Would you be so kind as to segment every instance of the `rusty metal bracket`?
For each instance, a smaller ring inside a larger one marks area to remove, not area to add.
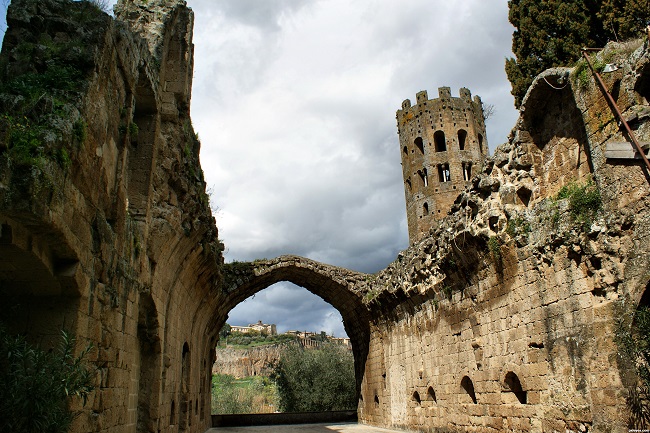
[[[591,71],[614,112],[619,119],[620,123],[624,128],[636,149],[639,155],[644,162],[650,174],[650,162],[632,130],[622,114],[618,106],[606,87],[599,73],[594,68],[587,54],[587,51],[597,51],[600,49],[586,48],[582,48],[582,54],[586,61]]]

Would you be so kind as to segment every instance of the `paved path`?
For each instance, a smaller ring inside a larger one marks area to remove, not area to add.
[[[222,427],[209,429],[205,433],[335,433],[404,433],[404,431],[392,430],[353,423],[340,423],[338,424],[308,424],[288,425],[266,426],[238,427]]]

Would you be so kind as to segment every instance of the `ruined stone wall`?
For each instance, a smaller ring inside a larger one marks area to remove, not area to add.
[[[8,27],[1,56],[0,129],[0,252],[1,321],[13,332],[21,333],[46,350],[55,343],[61,328],[77,334],[79,349],[92,343],[89,360],[96,371],[96,387],[85,406],[76,402],[72,409],[79,411],[72,432],[202,432],[210,426],[210,376],[217,330],[209,327],[219,298],[221,251],[198,158],[200,146],[188,117],[192,71],[192,13],[183,2],[119,2],[114,20],[90,3],[64,0],[14,0],[8,10]],[[143,39],[130,19],[134,15],[161,28],[155,41]]]
[[[354,352],[361,421],[373,424],[439,431],[627,431],[626,387],[633,381],[619,355],[613,338],[617,317],[630,313],[648,292],[650,246],[648,204],[648,175],[638,161],[606,159],[605,150],[611,142],[626,141],[599,91],[580,68],[548,70],[535,81],[524,101],[522,115],[507,144],[501,145],[451,206],[451,214],[430,227],[384,271],[370,276],[291,256],[227,266],[222,277],[221,249],[198,159],[199,145],[189,117],[192,64],[192,14],[183,1],[147,0],[119,1],[115,21],[89,3],[64,0],[13,0],[0,61],[0,295],[2,323],[47,350],[63,328],[79,336],[79,349],[92,342],[90,361],[97,370],[96,388],[74,422],[73,432],[204,432],[210,425],[210,373],[218,331],[235,305],[277,281],[291,281],[321,296],[341,312]],[[619,63],[620,69],[604,78],[642,141],[650,141],[647,100],[650,95],[650,52],[637,45],[611,45],[597,56],[600,63]],[[593,183],[602,197],[602,210],[590,221],[579,219],[563,187]]]
[[[368,297],[372,320],[370,346],[359,402],[359,416],[363,422],[385,426],[400,426],[427,431],[628,432],[628,414],[626,386],[630,385],[629,369],[620,358],[614,337],[617,320],[635,309],[648,287],[649,218],[648,208],[649,177],[639,160],[611,160],[604,157],[608,143],[626,140],[592,77],[579,65],[574,69],[551,69],[536,79],[524,102],[521,117],[508,142],[497,149],[471,187],[457,197],[452,213],[423,239],[398,256],[396,261],[373,278]],[[612,44],[599,54],[596,62],[617,63],[621,69],[604,77],[642,142],[650,137],[645,113],[650,53],[638,44]],[[587,185],[591,180],[602,196],[602,209],[593,220],[584,221],[576,214],[569,198],[557,194],[564,186]]]

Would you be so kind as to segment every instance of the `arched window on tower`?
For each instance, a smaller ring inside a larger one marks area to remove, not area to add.
[[[449,163],[444,163],[446,164],[440,164],[436,167],[438,167],[438,178],[440,183],[448,182],[451,180],[450,177]]]
[[[428,203],[425,202],[423,205],[423,215],[429,215],[429,208]]]
[[[464,162],[462,163],[463,173],[463,177],[465,181],[469,181],[471,179],[472,175],[472,163],[470,162]]]
[[[459,150],[464,150],[466,141],[467,133],[465,130],[461,129],[458,132],[458,136]]]
[[[422,154],[424,153],[424,148],[423,141],[421,137],[417,137],[414,141],[414,143],[418,149],[419,149]]]
[[[408,155],[408,149],[406,145],[403,148],[403,153],[406,155]]]
[[[445,135],[443,131],[436,131],[434,134],[434,139],[435,151],[438,152],[443,152],[447,150],[446,147],[446,142]]]

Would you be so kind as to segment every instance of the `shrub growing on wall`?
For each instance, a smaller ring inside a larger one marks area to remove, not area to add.
[[[47,352],[31,345],[21,336],[12,336],[0,323],[0,432],[38,433],[66,433],[75,415],[68,407],[71,398],[82,398],[85,405],[87,396],[93,389],[93,374],[85,364],[84,359],[90,349],[90,346],[78,356],[74,356],[75,338],[66,332],[61,331],[61,341],[57,349],[51,352]]]

